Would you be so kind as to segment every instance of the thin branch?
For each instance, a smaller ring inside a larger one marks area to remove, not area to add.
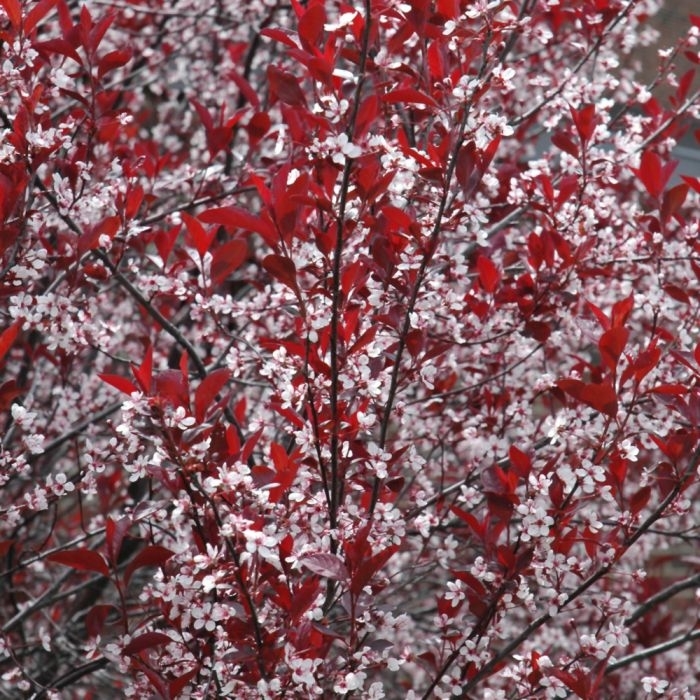
[[[104,668],[109,665],[110,661],[104,657],[95,660],[71,670],[60,677],[51,684],[51,688],[45,688],[35,693],[31,696],[30,700],[39,700],[47,695],[48,690],[61,689],[69,686],[85,676],[93,673]]]
[[[637,662],[650,658],[692,641],[700,639],[700,629],[693,629],[684,634],[654,646],[639,651],[624,657],[615,662],[608,665],[605,671],[606,675]]]
[[[688,589],[700,585],[700,573],[696,575],[686,578],[671,585],[647,599],[644,603],[639,606],[630,617],[625,620],[624,624],[629,627],[663,602]]]
[[[88,427],[97,423],[110,416],[122,407],[123,402],[119,401],[111,404],[96,414],[82,421],[74,426],[68,431],[52,441],[45,446],[42,453],[28,456],[28,461],[32,462],[55,450],[63,444],[81,433]]]
[[[329,515],[331,529],[335,529],[337,510],[342,500],[343,490],[343,479],[339,472],[338,456],[339,450],[339,425],[338,402],[340,383],[339,336],[342,291],[341,287],[341,263],[344,244],[344,232],[347,202],[351,173],[354,163],[353,159],[346,157],[343,171],[336,222],[337,230],[332,269],[332,301],[329,348],[330,352],[331,383],[330,390],[331,437],[330,452],[331,482],[330,488],[331,508]],[[347,138],[352,141],[359,111],[361,93],[364,85],[369,46],[371,23],[371,0],[365,0],[364,5],[365,16],[360,56],[359,73],[356,86],[351,116],[345,131]]]
[[[571,592],[556,610],[560,612],[584,593],[599,580],[608,574],[638,539],[657,521],[665,514],[666,510],[681,492],[686,481],[695,471],[700,461],[700,447],[695,452],[686,473],[681,479],[647,518],[625,542],[616,560],[601,567]],[[474,689],[482,680],[490,675],[502,661],[506,659],[540,628],[554,618],[548,611],[536,619],[483,666],[464,688],[464,693]],[[442,676],[448,669],[444,668],[441,672]]]

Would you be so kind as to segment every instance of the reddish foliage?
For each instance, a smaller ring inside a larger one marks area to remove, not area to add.
[[[521,0],[213,2],[0,0],[0,417],[3,435],[0,456],[0,692],[9,697],[305,698],[310,697],[414,698],[686,697],[698,686],[696,611],[697,557],[686,545],[697,538],[700,417],[698,177],[680,171],[671,151],[700,112],[693,69],[676,77],[674,60],[685,54],[695,67],[700,21],[696,15],[650,79],[637,73],[635,47],[644,42],[656,2]]]

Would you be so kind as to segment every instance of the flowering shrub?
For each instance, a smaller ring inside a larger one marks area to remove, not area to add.
[[[687,34],[659,54],[659,73],[641,76],[638,51],[656,40],[648,21],[659,8],[657,0],[415,0],[201,1],[0,0],[0,331],[2,450],[0,454],[0,689],[7,698],[266,698],[689,698],[700,685],[697,555],[700,448],[700,253],[699,178],[675,171],[672,149],[700,114],[692,71],[676,75],[677,59],[697,66],[700,17],[690,16]]]

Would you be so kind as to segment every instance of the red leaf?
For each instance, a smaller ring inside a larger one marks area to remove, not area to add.
[[[4,9],[12,25],[13,29],[17,30],[19,28],[21,21],[21,5],[20,0],[0,0],[0,4]]]
[[[18,334],[23,322],[21,319],[18,319],[0,334],[0,360],[2,360],[11,348]]]
[[[245,241],[239,239],[229,241],[220,246],[214,251],[211,266],[211,275],[212,281],[215,286],[223,282],[231,273],[237,269],[244,263],[248,256],[248,245]]]
[[[277,280],[294,291],[298,294],[299,290],[297,283],[297,271],[294,263],[290,258],[283,256],[274,254],[270,254],[263,259],[262,264],[265,269]]]
[[[208,410],[215,399],[216,395],[221,391],[231,377],[231,371],[225,368],[221,368],[210,373],[200,384],[195,393],[194,406],[195,418],[200,423],[204,422]]]
[[[445,68],[445,64],[443,56],[443,47],[442,42],[435,40],[430,42],[426,54],[427,62],[431,77],[435,83],[439,83],[443,81],[446,73]]]
[[[690,304],[690,298],[686,291],[680,287],[676,285],[668,283],[662,286],[662,288],[668,295],[670,297],[675,300],[685,304]]]
[[[132,56],[132,51],[129,47],[112,51],[111,51],[106,54],[99,60],[98,69],[98,77],[101,78],[107,73],[128,63]]]
[[[651,487],[647,485],[641,488],[630,497],[629,502],[630,511],[634,515],[636,515],[646,506],[650,499],[651,495]]]
[[[289,105],[299,107],[306,107],[306,100],[303,92],[296,77],[289,73],[280,69],[273,65],[267,67],[267,75],[272,93],[282,102]]]
[[[109,569],[103,557],[97,552],[87,549],[73,549],[54,553],[49,555],[46,559],[72,568],[78,570],[95,572],[105,576],[109,576]]]
[[[271,120],[267,112],[258,112],[250,118],[246,128],[252,143],[255,144],[264,137],[271,127]]]
[[[627,342],[629,335],[629,331],[621,327],[614,327],[602,334],[598,346],[603,360],[610,370],[615,373],[620,356]]]
[[[188,671],[171,682],[168,687],[168,697],[174,698],[178,698],[184,689],[192,679],[198,675],[201,669],[196,665],[194,668]]]
[[[540,321],[528,320],[525,324],[523,331],[523,334],[527,337],[531,337],[540,342],[545,342],[551,336],[552,328],[548,323]]]
[[[40,20],[44,18],[49,11],[56,5],[57,0],[42,0],[31,9],[25,18],[23,25],[23,30],[26,35],[30,35]]]
[[[480,255],[477,261],[477,269],[479,277],[479,281],[483,289],[488,293],[493,293],[499,284],[501,277],[500,273],[493,261],[488,258]]]
[[[664,193],[663,203],[661,205],[661,220],[665,222],[669,220],[683,205],[690,189],[686,183],[679,184]]]
[[[551,138],[552,143],[560,149],[575,158],[579,160],[579,148],[569,136],[569,135],[563,132],[559,132],[554,134]]]
[[[527,479],[528,476],[532,468],[532,463],[529,456],[513,444],[509,449],[509,459],[511,467],[516,474],[522,479]]]
[[[274,245],[277,241],[277,236],[274,228],[270,223],[239,207],[231,206],[207,210],[201,213],[198,217],[203,222],[221,225],[228,228],[249,230],[261,235],[267,244]]]
[[[197,112],[201,122],[204,127],[206,132],[210,132],[214,127],[213,121],[211,116],[209,112],[200,102],[193,98],[191,102],[193,106]]]
[[[137,382],[142,391],[147,394],[150,393],[152,381],[153,359],[153,349],[149,342],[143,361],[140,366],[137,366],[132,363],[131,368]]]
[[[209,248],[216,234],[216,229],[206,230],[200,221],[186,213],[182,212],[181,217],[185,224],[197,251],[202,258]]]
[[[436,107],[438,106],[437,102],[430,96],[413,88],[400,88],[386,93],[382,98],[384,102],[393,103],[399,102],[409,104],[417,104],[428,105]]]
[[[235,70],[232,70],[227,73],[230,78],[236,85],[239,89],[242,97],[257,111],[260,107],[260,100],[257,94],[248,81],[242,76],[238,74]],[[234,64],[238,63],[238,59],[235,54],[235,50],[233,46],[229,46],[229,52],[233,60]]]
[[[577,400],[591,407],[600,412],[613,417],[617,416],[617,395],[614,388],[610,382],[605,382],[598,384],[587,384],[579,380],[569,379],[564,379],[557,382],[558,387]]]
[[[614,304],[611,315],[611,323],[612,327],[620,327],[624,326],[633,308],[634,298],[631,293],[630,296]]]
[[[323,35],[324,25],[326,18],[325,11],[322,4],[315,4],[308,8],[303,14],[299,20],[298,25],[298,33],[304,47],[309,51],[314,51],[319,44]]]
[[[608,330],[611,326],[610,321],[601,309],[591,302],[586,301],[586,307],[591,311],[598,321],[604,330]]]
[[[318,553],[306,555],[302,558],[300,563],[314,573],[321,576],[335,580],[344,581],[348,580],[348,572],[344,563],[337,555],[330,553]]]
[[[147,632],[133,639],[124,647],[123,652],[128,655],[133,655],[144,650],[155,646],[173,643],[174,640],[166,634],[159,632]]]
[[[74,60],[78,65],[82,65],[82,59],[73,46],[67,41],[60,38],[34,43],[34,48],[42,54],[48,57],[52,54],[58,54]]]
[[[98,374],[99,378],[118,390],[128,395],[130,395],[138,391],[137,387],[128,379],[119,375],[101,373]]]
[[[652,370],[656,367],[661,356],[661,350],[657,347],[656,340],[653,340],[649,347],[644,351],[640,353],[633,366],[635,379],[638,383]]]
[[[661,211],[661,217],[662,221],[666,222],[676,214],[685,201],[689,190],[688,184],[682,183],[673,187],[664,193]]]
[[[154,393],[162,399],[176,407],[182,407],[188,410],[190,405],[189,394],[188,375],[180,369],[176,370],[169,369],[158,373],[154,379]]]
[[[128,585],[134,572],[138,569],[148,566],[161,566],[175,553],[170,550],[160,545],[149,545],[139,552],[129,564],[124,573],[124,580],[126,585]]]
[[[685,384],[679,383],[670,383],[657,386],[650,390],[655,394],[675,396],[680,396],[687,393],[689,387]]]
[[[16,380],[9,380],[0,385],[0,412],[6,411],[11,405],[13,401],[24,393],[25,393],[25,389],[18,386]],[[2,556],[1,551],[0,556]]]
[[[578,110],[571,108],[571,112],[573,120],[581,140],[584,145],[588,142],[593,134],[596,125],[595,120],[595,104],[586,104]]]
[[[85,626],[88,636],[94,638],[103,633],[104,625],[110,615],[121,620],[122,617],[121,612],[116,606],[108,604],[94,605],[87,613],[85,619]]]
[[[369,558],[362,560],[357,571],[353,576],[351,589],[355,594],[359,594],[377,572],[380,571],[389,560],[399,549],[398,545],[392,545]]]
[[[700,178],[683,175],[681,175],[681,178],[684,182],[686,184],[696,192],[700,193]]]
[[[649,194],[656,199],[660,200],[666,185],[676,167],[677,163],[673,161],[663,164],[660,157],[651,150],[647,150],[642,155],[639,169],[632,169],[632,172],[637,175]]]
[[[347,354],[349,356],[357,352],[365,347],[374,340],[377,330],[377,326],[374,325],[362,333],[355,343],[348,349]]]
[[[270,38],[291,48],[299,48],[291,33],[283,29],[273,27],[271,28],[266,28],[260,31],[260,35]]]
[[[114,566],[117,564],[122,546],[123,540],[132,523],[130,518],[124,516],[115,521],[112,517],[108,517],[105,524],[106,542],[107,553],[110,563]]]

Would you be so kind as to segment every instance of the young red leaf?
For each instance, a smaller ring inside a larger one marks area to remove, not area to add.
[[[689,388],[686,384],[680,383],[667,383],[655,386],[651,390],[654,394],[673,396],[680,396],[686,394]]]
[[[587,104],[577,110],[571,108],[571,114],[578,133],[582,143],[585,146],[593,135],[596,123],[595,116],[595,104]]]
[[[683,288],[671,283],[669,283],[662,286],[662,288],[666,293],[671,298],[684,304],[690,304],[691,300],[687,292]]]
[[[135,378],[141,390],[146,394],[150,393],[152,381],[153,363],[153,347],[149,342],[141,365],[137,366],[132,363],[131,367]]]
[[[123,653],[127,655],[133,655],[155,646],[173,643],[173,639],[164,633],[152,631],[140,635],[131,640],[123,649]]]
[[[105,576],[109,576],[109,568],[102,555],[94,551],[87,549],[74,549],[52,553],[46,559],[81,571],[91,571]]]
[[[124,537],[131,526],[132,522],[130,518],[126,516],[121,516],[116,522],[112,517],[108,517],[105,524],[105,534],[107,554],[109,562],[113,567],[118,563]]]
[[[20,0],[0,0],[0,4],[5,11],[12,25],[15,30],[19,29],[22,13]]]
[[[239,207],[233,206],[229,206],[206,210],[198,216],[199,220],[208,223],[218,224],[231,229],[242,229],[252,231],[261,235],[267,244],[272,246],[278,242],[278,238],[274,226],[267,221]]]
[[[197,251],[202,258],[208,250],[216,234],[216,228],[211,228],[208,232],[199,220],[191,216],[184,211],[181,216],[191,237]]]
[[[346,581],[348,578],[348,572],[345,564],[337,555],[330,553],[317,553],[304,556],[300,561],[301,564],[317,575],[339,581]]]
[[[211,266],[211,273],[212,283],[216,286],[224,282],[229,275],[243,264],[249,255],[248,244],[244,241],[239,239],[229,241],[219,246],[214,250]]]
[[[685,183],[681,183],[664,192],[661,210],[661,218],[663,222],[667,222],[672,217],[676,215],[678,211],[684,203],[690,187]]]
[[[123,66],[131,60],[133,54],[131,49],[127,47],[128,48],[119,49],[109,52],[100,59],[98,65],[98,77],[101,78],[106,74],[118,68]]]
[[[59,0],[42,0],[31,8],[24,20],[23,29],[25,35],[31,35],[37,25],[49,12],[56,4]]]
[[[621,327],[625,325],[633,308],[634,302],[634,295],[630,293],[630,296],[615,303],[612,310],[611,317],[611,324],[613,328],[617,327]]]
[[[477,260],[477,269],[479,277],[479,281],[483,289],[490,294],[496,290],[501,279],[500,272],[492,260],[484,256],[480,256]]]
[[[532,462],[529,456],[517,447],[514,444],[509,449],[509,459],[511,469],[517,474],[520,479],[527,479],[532,468]]]
[[[626,328],[618,327],[614,327],[602,334],[598,346],[602,359],[610,370],[614,373],[616,369],[620,357],[629,337],[629,332]]]
[[[674,160],[664,164],[658,154],[650,150],[646,150],[642,155],[639,169],[631,169],[639,178],[651,196],[660,201],[661,199],[663,192],[677,164]]]
[[[604,330],[608,330],[611,326],[610,320],[598,306],[589,301],[586,301],[585,305],[593,314],[598,321],[601,326]]]
[[[256,144],[267,134],[271,127],[271,120],[267,112],[258,112],[251,117],[246,126],[251,143]]]
[[[389,560],[399,549],[398,545],[392,545],[369,558],[362,560],[358,569],[353,574],[351,584],[351,591],[358,595],[366,585],[370,582],[374,575],[382,569]]]
[[[190,402],[188,379],[187,373],[182,371],[182,369],[172,370],[168,369],[158,373],[154,378],[154,394],[166,402],[175,407],[182,407],[189,411]]]
[[[194,678],[199,674],[201,669],[196,665],[192,669],[186,672],[171,682],[170,683],[167,688],[167,694],[163,697],[177,698],[182,697],[181,694],[193,678]]]
[[[417,104],[438,107],[437,102],[430,96],[414,88],[399,88],[386,93],[382,98],[384,102],[391,103],[399,102],[409,104]]]
[[[685,175],[681,175],[681,178],[684,182],[686,184],[696,192],[700,193],[700,178]]]
[[[579,147],[566,132],[556,132],[551,138],[553,144],[563,151],[575,158],[579,160],[580,154]]]
[[[136,570],[148,566],[156,566],[160,567],[174,554],[171,550],[159,545],[149,545],[142,550],[131,560],[124,573],[124,581],[127,586]]]
[[[298,48],[298,45],[290,31],[274,27],[267,27],[261,30],[259,35],[267,37],[282,44],[294,49]]]
[[[126,378],[119,375],[101,373],[98,374],[99,378],[118,390],[128,395],[130,395],[139,391],[134,383]]]
[[[122,615],[120,609],[114,605],[108,604],[99,604],[93,606],[87,613],[85,617],[85,628],[89,637],[93,638],[103,634],[105,624],[109,618],[116,620],[122,620]]]
[[[309,6],[303,13],[298,22],[298,31],[303,47],[308,51],[315,51],[322,39],[326,17],[325,11],[323,5],[319,4]]]
[[[557,386],[564,391],[577,400],[591,407],[600,412],[615,418],[617,411],[618,406],[617,395],[614,388],[610,382],[605,382],[598,384],[588,384],[579,380],[569,379],[565,379],[557,381]]]
[[[231,376],[231,371],[225,368],[220,368],[210,373],[201,383],[195,392],[194,409],[195,417],[198,423],[203,423],[207,413],[217,395],[223,388],[229,380]]]
[[[661,350],[657,345],[656,340],[653,340],[649,347],[645,351],[641,352],[632,366],[634,371],[635,380],[639,383],[651,371],[657,366],[661,356]]]
[[[264,268],[277,280],[297,293],[299,292],[297,281],[297,273],[295,263],[289,258],[281,255],[271,254],[263,259],[262,264]]]
[[[248,81],[235,70],[231,70],[228,74],[229,78],[233,81],[240,91],[241,94],[255,110],[259,110],[260,106],[260,100],[256,92]],[[237,63],[237,60],[233,46],[228,46],[233,63]]]
[[[303,90],[302,90],[296,77],[289,73],[271,64],[267,69],[267,75],[272,93],[282,102],[291,106],[300,107],[306,107],[306,99]]]
[[[638,515],[641,510],[646,506],[650,499],[652,492],[651,488],[649,485],[642,487],[631,496],[629,500],[629,504],[630,512],[634,515]]]
[[[9,351],[15,341],[24,321],[18,319],[13,323],[0,334],[0,360],[2,360]]]

